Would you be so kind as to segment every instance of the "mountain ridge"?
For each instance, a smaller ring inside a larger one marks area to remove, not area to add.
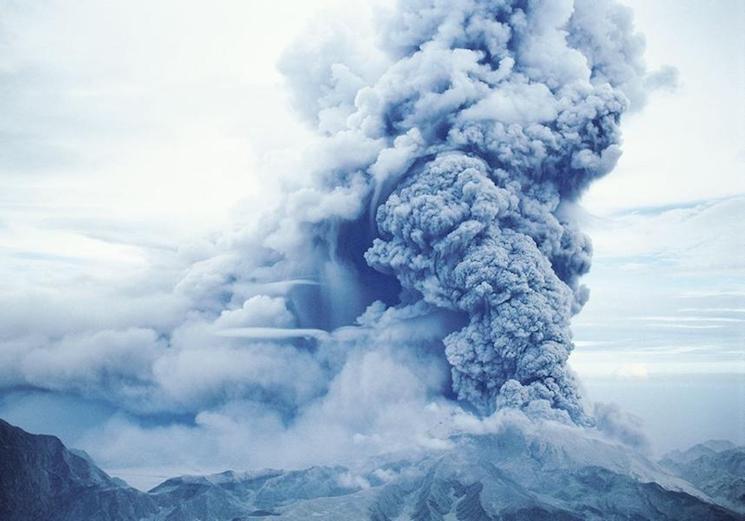
[[[248,521],[252,519],[302,520],[306,519],[391,521],[414,520],[502,521],[525,520],[705,519],[728,521],[745,519],[725,498],[714,499],[708,493],[623,445],[604,440],[567,426],[542,422],[539,429],[508,422],[493,433],[453,435],[440,450],[425,450],[407,457],[392,455],[376,458],[355,469],[339,466],[319,466],[289,471],[272,469],[244,472],[229,471],[203,476],[181,476],[168,479],[147,492],[137,491],[96,467],[93,461],[65,448],[60,440],[52,436],[30,434],[0,419],[0,518],[9,521],[100,521]]]

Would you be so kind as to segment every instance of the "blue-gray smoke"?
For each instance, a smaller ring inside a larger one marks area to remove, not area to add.
[[[648,75],[642,62],[643,40],[633,32],[630,11],[611,0],[402,0],[394,12],[380,20],[377,46],[344,28],[327,29],[327,38],[302,40],[281,63],[301,113],[318,131],[316,143],[304,159],[275,211],[237,232],[224,234],[204,256],[200,252],[173,292],[142,301],[135,312],[121,313],[96,305],[83,321],[61,324],[44,336],[20,332],[18,338],[1,339],[0,387],[26,387],[76,394],[137,414],[186,415],[200,425],[230,425],[239,416],[256,439],[266,436],[272,454],[284,453],[274,443],[278,436],[298,437],[301,448],[313,437],[324,451],[337,442],[357,451],[359,438],[388,451],[396,439],[422,437],[452,409],[485,415],[504,405],[589,425],[567,360],[572,349],[570,320],[588,298],[579,280],[590,267],[590,243],[574,221],[576,201],[591,182],[611,170],[620,153],[619,121],[625,110],[642,105],[647,87],[660,83],[660,75]]]
[[[565,363],[573,347],[569,320],[584,305],[589,293],[578,281],[590,268],[591,243],[572,220],[572,205],[592,181],[611,171],[620,153],[620,118],[630,105],[642,103],[647,76],[641,58],[643,42],[632,30],[630,12],[612,1],[578,0],[405,0],[385,23],[384,58],[373,66],[339,58],[345,43],[325,46],[315,57],[301,51],[285,60],[285,70],[293,79],[299,106],[327,137],[328,155],[338,154],[318,176],[318,188],[297,207],[298,194],[288,196],[290,227],[306,241],[304,274],[320,279],[313,326],[331,328],[350,323],[374,299],[399,309],[421,301],[447,318],[450,331],[440,344],[450,365],[454,396],[486,414],[503,405],[526,407],[538,399],[568,413],[576,422],[587,422],[575,382]],[[278,237],[287,236],[289,226],[284,222]]]

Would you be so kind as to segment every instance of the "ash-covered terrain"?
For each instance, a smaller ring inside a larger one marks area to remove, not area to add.
[[[744,470],[745,449],[726,442],[708,442],[683,452],[670,453],[657,464],[624,444],[612,443],[586,429],[550,422],[529,420],[517,412],[507,416],[489,433],[453,435],[440,446],[404,456],[395,454],[374,458],[356,468],[321,466],[298,470],[266,470],[174,477],[144,493],[117,479],[111,478],[83,454],[68,450],[56,437],[31,434],[0,420],[0,519],[7,521],[136,521],[246,521],[254,519],[317,520],[423,521],[448,520],[471,521],[522,520],[745,520]]]

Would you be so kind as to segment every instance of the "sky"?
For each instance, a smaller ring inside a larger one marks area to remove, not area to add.
[[[615,172],[592,186],[583,199],[595,251],[593,267],[585,282],[591,289],[591,300],[573,324],[578,345],[572,364],[585,378],[589,394],[620,403],[643,418],[653,439],[677,439],[682,446],[707,436],[741,440],[745,429],[745,380],[742,376],[745,352],[745,281],[743,277],[745,192],[745,52],[745,11],[741,2],[627,1],[634,10],[635,20],[646,37],[648,63],[673,65],[679,72],[677,89],[656,95],[643,110],[624,121],[624,153]]]
[[[160,342],[135,327],[168,328],[184,313],[185,303],[172,293],[187,267],[203,260],[222,232],[251,227],[301,165],[300,156],[313,140],[312,132],[293,111],[291,96],[277,65],[286,49],[311,44],[302,31],[365,25],[377,6],[364,0],[303,2],[251,0],[132,2],[60,1],[18,2],[0,1],[0,111],[0,339],[0,363],[14,356],[17,338],[60,338],[70,331],[124,328],[145,343]],[[591,300],[572,324],[577,348],[570,361],[593,399],[614,401],[642,418],[659,451],[723,436],[745,443],[745,224],[745,10],[740,0],[627,1],[647,42],[646,58],[651,68],[671,66],[677,69],[677,86],[653,92],[644,109],[624,116],[623,154],[616,169],[584,194],[581,220],[594,242],[594,264],[584,283],[591,288]],[[131,481],[140,474],[161,475],[119,455],[145,443],[141,430],[104,452],[94,450],[103,433],[132,427],[104,400],[78,398],[85,390],[86,351],[73,346],[74,355],[35,377],[54,382],[56,375],[81,373],[81,388],[39,391],[0,369],[0,416],[33,430],[56,434],[74,446],[84,447]],[[172,418],[138,416],[139,425],[177,423],[189,413],[175,408]],[[85,341],[118,343],[121,339],[93,338]]]

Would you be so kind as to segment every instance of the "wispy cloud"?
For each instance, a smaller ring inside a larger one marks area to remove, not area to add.
[[[597,261],[617,264],[626,269],[646,270],[662,267],[677,271],[715,272],[736,274],[745,267],[745,246],[741,238],[745,236],[745,221],[739,217],[745,213],[745,195],[681,205],[620,212],[602,219],[588,219],[589,232],[592,237]],[[730,288],[722,291],[740,293]]]

